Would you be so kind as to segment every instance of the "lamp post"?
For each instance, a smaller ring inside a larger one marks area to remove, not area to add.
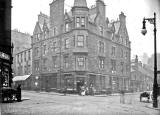
[[[153,24],[154,26],[154,31],[153,29],[154,33],[154,76],[153,91],[153,107],[157,108],[158,107],[157,98],[157,92],[158,94],[157,90],[158,92],[157,88],[158,90],[157,77],[157,58],[156,43],[156,30],[157,32],[156,27],[156,14],[154,11],[154,18],[144,18],[143,21],[143,25],[141,33],[144,35],[147,33],[146,27],[145,22],[146,24],[146,20],[150,22],[150,24]]]

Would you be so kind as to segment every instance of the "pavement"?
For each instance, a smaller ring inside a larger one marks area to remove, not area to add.
[[[27,91],[30,92],[44,94],[53,95],[57,95],[62,96],[65,95],[63,93],[53,92],[38,91]],[[145,105],[145,107],[156,110],[159,110],[160,112],[160,95],[158,98],[158,108],[154,108],[152,102],[149,104]],[[121,94],[119,93],[112,93],[114,94],[110,94],[108,95],[104,94],[94,95],[94,97],[100,97],[113,96],[121,96]],[[133,93],[125,93],[125,95],[138,95],[142,92],[135,92]],[[80,96],[77,94],[65,94],[68,96]]]
[[[152,107],[152,103],[139,102],[139,93],[126,93],[123,101],[123,97],[119,94],[115,94],[107,96],[107,95],[84,96],[80,96],[76,94],[66,94],[66,97],[63,93],[51,92],[44,92],[26,91],[22,91],[22,102],[18,102],[6,104],[2,104],[2,109],[4,114],[2,115],[160,115],[160,111],[158,108],[154,108]]]

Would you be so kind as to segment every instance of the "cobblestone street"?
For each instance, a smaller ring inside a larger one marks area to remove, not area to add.
[[[160,113],[160,109],[156,109],[152,108],[152,103],[139,102],[139,95],[138,93],[134,94],[126,94],[125,97],[125,103],[121,103],[120,100],[120,96],[118,95],[107,96],[105,95],[87,96],[83,96],[68,94],[65,96],[62,94],[52,92],[48,93],[44,92],[24,91],[22,91],[22,102],[7,103],[3,103],[1,106],[2,110],[2,115],[159,115]]]

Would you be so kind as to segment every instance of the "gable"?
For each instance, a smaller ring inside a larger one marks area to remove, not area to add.
[[[64,20],[66,20],[71,21],[71,19],[72,15],[70,11],[69,13],[66,12],[64,16]]]
[[[118,33],[120,29],[120,22],[118,21],[113,23],[115,32],[115,34],[119,34]]]
[[[121,23],[120,26],[118,33],[120,35],[126,38],[128,38],[128,32],[126,27],[127,26]]]
[[[89,22],[94,23],[95,23],[95,19],[97,15],[96,12],[95,14],[89,15]]]
[[[44,21],[43,28],[42,27],[43,31],[47,30],[45,31],[49,31],[48,25],[47,25],[46,21]]]
[[[33,34],[33,35],[39,33],[43,32],[42,31],[42,29],[39,23],[40,22],[37,22],[34,29]]]

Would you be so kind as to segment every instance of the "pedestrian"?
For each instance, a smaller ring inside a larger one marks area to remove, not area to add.
[[[90,85],[90,94],[93,95],[94,95],[94,88],[92,82]]]
[[[17,101],[20,102],[21,100],[21,84],[19,84],[17,88],[17,95],[16,93]]]
[[[126,91],[122,90],[119,92],[121,93],[120,98],[120,103],[125,104],[125,92]]]
[[[64,90],[64,95],[66,96],[67,91],[67,87],[65,85]]]

